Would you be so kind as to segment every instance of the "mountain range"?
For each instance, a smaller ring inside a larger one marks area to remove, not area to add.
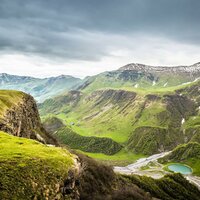
[[[39,107],[41,116],[45,117],[45,115],[52,114],[64,120],[67,124],[73,123],[73,130],[84,136],[89,136],[106,137],[110,138],[129,149],[138,153],[151,154],[171,149],[181,143],[188,142],[194,138],[190,129],[193,117],[197,120],[199,108],[198,89],[200,73],[200,65],[199,63],[186,67],[187,66],[172,67],[155,67],[139,64],[129,64],[115,71],[107,72],[91,77],[86,78],[78,88],[67,93],[44,101]],[[199,136],[195,136],[197,139]]]
[[[99,74],[91,77],[85,78],[84,83],[78,88],[82,90],[91,92],[97,89],[106,88],[121,88],[126,90],[143,89],[149,89],[147,90],[154,89],[164,89],[184,85],[191,82],[197,81],[199,77],[200,73],[199,69],[200,65],[199,63],[194,64],[190,66],[178,66],[172,67],[156,66],[152,66],[141,64],[133,63],[124,66],[116,70]]]
[[[0,73],[0,89],[8,89],[19,90],[31,94],[38,102],[42,102],[47,99],[52,97],[74,89],[86,91],[90,92],[97,89],[106,88],[122,88],[132,90],[137,89],[161,89],[161,88],[165,89],[174,86],[183,85],[198,80],[200,73],[199,67],[200,63],[197,63],[190,66],[180,66],[172,67],[156,66],[152,66],[141,64],[133,63],[124,66],[115,71],[105,72],[91,77],[87,77],[83,80],[67,75],[61,75],[56,77],[44,78],[43,79],[26,76],[21,76],[11,75],[4,73]]]
[[[21,76],[11,75],[5,73],[1,73],[0,76],[0,89],[6,89],[19,90],[27,93],[32,95],[38,102],[41,102],[48,98],[52,97],[74,88],[76,86],[80,83],[81,83],[81,79],[66,75],[61,75],[56,77],[44,78],[42,78],[44,79],[25,76]]]

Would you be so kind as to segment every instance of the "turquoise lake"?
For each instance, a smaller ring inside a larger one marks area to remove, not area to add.
[[[182,174],[191,174],[192,173],[192,169],[191,168],[181,164],[172,164],[168,166],[168,169],[174,172],[178,172]]]

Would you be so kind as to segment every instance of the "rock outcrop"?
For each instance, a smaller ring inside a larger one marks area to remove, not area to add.
[[[16,104],[11,105],[0,118],[0,130],[4,131],[11,134],[15,136],[28,138],[37,140],[43,143],[57,144],[56,140],[49,134],[46,132],[42,126],[39,115],[36,103],[32,96],[25,94],[24,94],[19,102]]]

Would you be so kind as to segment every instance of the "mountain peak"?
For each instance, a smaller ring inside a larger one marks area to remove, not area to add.
[[[119,70],[123,70],[121,71],[126,70],[145,70],[143,69],[151,67],[144,64],[136,63],[131,63],[129,64],[128,64],[124,66],[119,68]]]
[[[120,71],[133,71],[150,72],[183,72],[187,73],[194,72],[200,72],[200,62],[199,62],[192,65],[184,66],[154,66],[148,65],[137,63],[131,63],[124,66],[118,69]]]
[[[0,77],[10,76],[8,75],[10,74],[4,73],[0,73]]]
[[[200,67],[200,62],[198,62],[194,64],[191,66]]]

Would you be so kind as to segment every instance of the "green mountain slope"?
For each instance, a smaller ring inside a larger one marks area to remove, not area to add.
[[[118,89],[121,88],[125,88],[129,90],[136,90],[140,89],[145,90],[158,90],[170,91],[174,87],[183,85],[197,80],[200,76],[199,63],[189,66],[163,67],[165,66],[150,66],[136,63],[132,63],[118,69],[114,71],[106,72],[100,74],[92,77],[87,77],[84,81],[84,83],[78,88],[86,92],[91,92],[98,89],[114,88]]]
[[[46,100],[44,103],[39,105],[41,115],[45,118],[45,115],[52,114],[62,119],[66,125],[71,125],[71,127],[74,131],[83,136],[89,136],[106,137],[110,138],[126,147],[131,151],[136,153],[151,154],[163,151],[171,150],[179,144],[191,141],[199,141],[199,126],[198,115],[200,102],[198,98],[198,85],[200,84],[197,80],[197,82],[178,90],[169,93],[151,94],[139,93],[131,91],[110,89],[102,90],[97,90],[88,94],[80,91],[72,91],[65,95],[59,96],[53,99]],[[196,121],[196,125],[188,126],[192,123],[194,116]],[[191,96],[190,91],[193,91],[197,96]]]
[[[127,199],[150,200],[154,197],[165,199],[180,199],[197,200],[200,194],[197,188],[196,188],[179,175],[173,175],[157,180],[145,177],[133,176],[129,177],[127,176],[116,175],[111,168],[96,162],[90,158],[78,154],[79,159],[82,167],[81,171],[78,170],[77,165],[74,161],[77,157],[64,149],[56,147],[50,147],[35,141],[23,138],[15,137],[2,132],[0,132],[0,163],[1,161],[0,173],[1,177],[0,182],[0,198],[6,200],[19,199],[17,200],[32,199],[59,199],[71,200],[78,199],[116,199],[120,200]]]
[[[113,139],[107,138],[102,138],[91,136],[90,137],[82,136],[76,133],[69,128],[65,127],[58,130],[54,135],[58,140],[64,144],[68,145],[70,148],[77,149],[87,152],[99,153],[103,153],[107,155],[112,155],[118,152],[122,149],[122,146],[112,140]]]
[[[87,137],[93,136],[103,138],[110,138],[116,142],[123,146],[123,152],[131,152],[135,154],[153,154],[174,149],[177,145],[190,142],[200,142],[200,123],[199,110],[200,104],[199,91],[200,63],[189,66],[169,67],[156,67],[139,64],[129,64],[117,70],[109,72],[105,72],[95,76],[86,78],[83,83],[78,89],[47,100],[38,106],[43,120],[50,115],[52,115],[62,119],[66,126],[70,126],[73,131],[82,136]],[[98,158],[102,155],[96,155]]]
[[[43,123],[44,128],[56,138],[59,142],[68,146],[73,149],[78,149],[87,152],[99,153],[103,153],[107,155],[112,155],[118,152],[122,149],[122,146],[116,142],[109,138],[101,138],[93,136],[87,137],[86,136],[82,136],[73,131],[70,127],[63,124],[62,120],[56,117],[47,117]]]

